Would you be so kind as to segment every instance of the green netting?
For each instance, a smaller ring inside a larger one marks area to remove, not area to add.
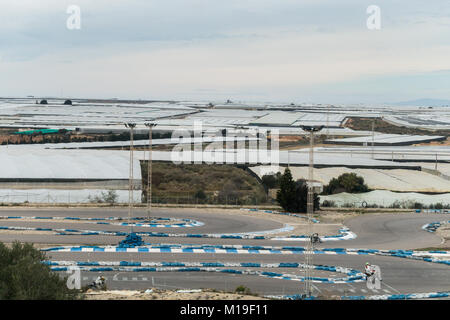
[[[57,129],[38,129],[36,130],[31,130],[15,132],[14,134],[26,135],[41,134],[45,134],[58,133],[62,131],[63,130]],[[67,129],[66,131],[68,131]]]

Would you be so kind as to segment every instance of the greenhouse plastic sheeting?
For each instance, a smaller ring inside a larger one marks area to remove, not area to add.
[[[129,152],[81,151],[83,150],[58,150],[16,149],[14,150],[10,149],[4,149],[0,154],[0,178],[5,179],[70,179],[91,180],[95,179],[118,180],[129,178]],[[134,179],[141,179],[140,165],[138,160],[135,156],[133,163],[134,167]]]

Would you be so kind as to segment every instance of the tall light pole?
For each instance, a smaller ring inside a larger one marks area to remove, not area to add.
[[[132,233],[133,229],[131,225],[131,219],[132,213],[131,215],[132,210],[133,192],[133,140],[133,130],[136,126],[136,124],[134,123],[125,123],[124,125],[128,128],[130,129],[130,154],[129,175],[129,203],[128,218],[128,222],[130,226],[130,233]]]
[[[374,148],[375,132],[375,118],[373,118],[372,121],[372,159],[374,159]]]
[[[313,243],[312,245],[313,227],[312,220],[314,212],[314,195],[313,174],[313,170],[314,164],[313,160],[314,140],[314,133],[322,130],[324,126],[300,126],[303,130],[310,133],[310,140],[309,163],[308,190],[307,199],[307,236],[309,237],[309,241],[307,241],[307,248],[305,254],[305,295],[309,298],[312,294],[312,257]]]
[[[150,215],[152,199],[152,180],[151,182],[152,176],[152,128],[157,125],[154,123],[145,123],[145,124],[149,129],[149,157],[147,169],[147,217],[148,221],[150,219]]]

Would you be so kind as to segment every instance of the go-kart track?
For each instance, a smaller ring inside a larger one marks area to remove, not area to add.
[[[260,295],[288,299],[303,293],[305,269],[305,239],[300,232],[307,222],[304,217],[260,211],[240,210],[175,208],[154,208],[148,221],[146,209],[133,209],[133,218],[128,225],[128,209],[97,208],[83,209],[27,209],[0,209],[0,241],[10,243],[14,241],[31,242],[46,252],[48,263],[53,270],[67,276],[69,269],[80,268],[82,285],[89,283],[101,273],[105,278],[108,289],[142,290],[150,288],[175,289],[192,289],[209,288],[231,291],[242,284]],[[313,258],[313,283],[314,295],[319,297],[338,296],[344,299],[390,299],[447,298],[450,293],[450,253],[445,251],[421,252],[410,250],[440,245],[443,240],[424,226],[441,221],[448,221],[448,214],[426,213],[364,214],[345,220],[343,224],[326,224],[314,219],[314,229],[320,234],[322,242],[314,245]],[[363,272],[365,261],[380,266],[382,273],[381,289],[367,289]],[[127,243],[123,241],[130,230],[142,237],[143,243]]]

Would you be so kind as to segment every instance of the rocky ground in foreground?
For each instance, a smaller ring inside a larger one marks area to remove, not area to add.
[[[152,288],[146,291],[120,290],[99,291],[93,290],[88,290],[85,294],[86,300],[266,300],[268,299],[256,295],[246,294],[221,292],[208,289],[200,290],[202,291],[192,290],[179,291],[165,290]]]

